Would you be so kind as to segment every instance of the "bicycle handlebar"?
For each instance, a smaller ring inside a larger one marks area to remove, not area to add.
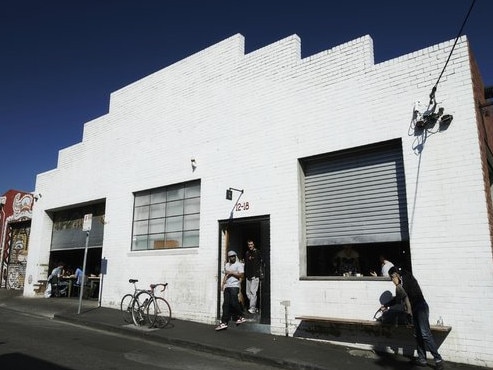
[[[168,284],[169,283],[161,283],[157,284],[150,284],[150,287],[152,291],[159,286],[163,286],[163,290],[162,288],[161,293],[162,291],[163,293],[166,288]]]

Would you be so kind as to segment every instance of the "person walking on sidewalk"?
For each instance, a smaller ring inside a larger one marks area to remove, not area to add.
[[[249,300],[249,307],[248,312],[252,314],[257,313],[257,292],[259,287],[260,279],[260,274],[262,259],[259,251],[252,240],[248,240],[247,243],[248,249],[245,253],[244,259],[245,263],[246,292],[246,294]]]
[[[412,361],[414,365],[427,368],[428,364],[426,358],[426,349],[430,352],[434,358],[435,362],[435,369],[440,370],[444,369],[444,362],[441,356],[438,352],[438,348],[431,332],[429,321],[429,307],[423,295],[420,287],[414,276],[410,273],[394,266],[389,269],[389,275],[396,287],[402,286],[403,291],[407,294],[411,308],[416,341],[418,358]],[[393,303],[391,300],[387,305]]]
[[[225,266],[224,273],[224,277],[222,283],[222,287],[224,298],[222,309],[223,310],[220,324],[214,329],[217,331],[223,330],[228,328],[228,324],[231,319],[236,320],[236,326],[246,321],[242,316],[241,307],[238,299],[238,295],[240,291],[241,280],[244,276],[244,267],[242,263],[237,260],[237,253],[231,250],[227,253],[228,261]]]

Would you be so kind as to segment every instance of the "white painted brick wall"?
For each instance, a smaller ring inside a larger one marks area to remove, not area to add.
[[[428,137],[421,155],[416,154],[416,138],[409,130],[414,102],[421,100],[426,102],[453,45],[451,41],[374,65],[372,38],[366,36],[301,60],[301,40],[295,35],[245,55],[243,36],[236,35],[114,92],[111,96],[109,113],[85,124],[82,142],[60,151],[57,169],[38,176],[36,190],[44,195],[34,209],[29,263],[47,263],[51,224],[44,211],[97,199],[106,199],[106,220],[103,255],[108,261],[108,273],[105,279],[103,305],[117,308],[122,295],[131,289],[128,278],[138,278],[141,288],[152,282],[165,281],[170,283],[167,293],[175,317],[211,323],[215,322],[217,293],[218,221],[228,218],[232,203],[224,199],[224,191],[229,187],[243,188],[251,207],[235,218],[270,214],[271,238],[271,316],[273,334],[284,334],[284,309],[279,302],[289,299],[289,327],[292,334],[298,323],[293,317],[305,314],[367,319],[372,319],[381,291],[394,289],[390,282],[360,281],[313,281],[299,280],[304,269],[298,162],[298,158],[402,137],[407,190],[413,268],[431,308],[430,321],[435,322],[440,315],[453,330],[440,349],[445,359],[493,367],[493,343],[491,318],[493,302],[491,250],[484,195],[466,38],[462,37],[436,91],[437,100],[454,119],[449,129]],[[199,249],[130,252],[132,223],[133,192],[185,181],[202,179],[200,245]],[[198,165],[196,172],[191,171],[190,158],[196,158]],[[31,264],[27,270],[36,273]]]

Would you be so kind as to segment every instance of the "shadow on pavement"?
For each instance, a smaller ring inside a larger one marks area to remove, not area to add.
[[[0,355],[0,364],[2,369],[18,369],[20,370],[25,369],[48,370],[71,370],[70,368],[62,367],[50,362],[27,355],[19,353],[11,353],[7,354]]]

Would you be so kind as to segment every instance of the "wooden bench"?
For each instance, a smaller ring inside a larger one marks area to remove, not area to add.
[[[38,280],[38,282],[32,285],[36,288],[34,288],[34,292],[37,294],[44,294],[45,290],[46,290],[46,286],[47,280]]]
[[[406,325],[384,324],[378,321],[314,316],[298,316],[294,318],[301,321],[293,336],[307,338],[340,342],[355,344],[363,344],[372,346],[375,350],[390,351],[405,354],[413,354],[415,347],[415,342],[413,334],[414,329],[413,325]],[[453,328],[449,326],[435,325],[430,325],[431,330],[438,347],[443,343],[449,333]]]
[[[355,319],[335,318],[330,317],[310,316],[299,316],[294,318],[306,322],[313,322],[324,323],[339,326],[359,327],[361,328],[366,327],[375,328],[397,327],[393,324],[385,324],[375,320],[365,320]],[[449,333],[452,328],[451,326],[437,325],[430,325],[431,331],[434,332],[445,333]],[[396,325],[402,328],[413,329],[413,325]]]

